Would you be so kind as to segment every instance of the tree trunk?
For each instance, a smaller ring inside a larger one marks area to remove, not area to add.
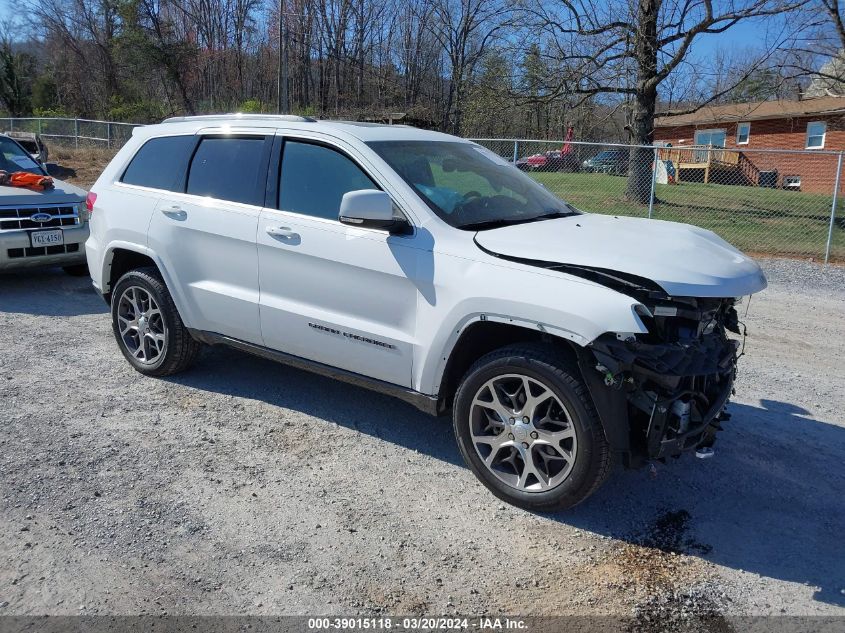
[[[631,142],[636,146],[649,146],[653,144],[654,120],[657,99],[658,31],[657,26],[660,0],[639,0],[638,11],[638,29],[635,45],[635,54],[637,65],[637,80],[631,127]],[[632,147],[630,151],[626,195],[629,200],[642,204],[648,204],[651,195],[652,167],[654,156],[653,150],[641,147]]]
[[[456,136],[460,136],[462,129],[463,107],[463,82],[459,79],[455,88],[454,104],[454,112],[451,133]]]
[[[167,73],[175,84],[179,92],[183,107],[185,113],[189,115],[195,115],[196,113],[194,105],[189,95],[183,78],[179,69],[172,64],[166,63]]]
[[[631,128],[632,134],[632,143],[636,146],[631,148],[629,157],[628,180],[626,191],[627,199],[642,204],[648,204],[651,193],[651,187],[654,151],[648,147],[640,146],[650,146],[653,142],[654,115],[657,95],[655,89],[643,91],[638,90],[634,104]]]

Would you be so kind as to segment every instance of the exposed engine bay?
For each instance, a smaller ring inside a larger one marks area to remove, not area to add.
[[[728,337],[728,332],[741,334],[734,298],[670,297],[654,282],[615,272],[580,268],[577,273],[636,298],[646,309],[637,311],[649,333],[624,336],[607,333],[587,346],[595,361],[589,370],[601,374],[604,389],[599,389],[595,380],[590,381],[594,400],[613,399],[613,392],[624,394],[629,431],[629,463],[633,465],[644,460],[677,456],[687,450],[711,447],[722,422],[729,418],[725,408],[732,392],[741,343]]]
[[[678,455],[685,450],[712,446],[721,422],[728,418],[725,408],[732,392],[740,343],[727,337],[726,331],[739,332],[734,300],[674,298],[648,306],[653,316],[644,318],[650,333],[620,340],[612,334],[599,337],[590,347],[597,362],[594,369],[604,374],[604,383],[608,389],[622,390],[627,396],[632,453],[652,460]]]

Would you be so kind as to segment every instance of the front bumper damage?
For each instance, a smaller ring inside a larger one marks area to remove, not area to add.
[[[581,351],[579,362],[611,444],[628,466],[635,467],[651,460],[676,457],[686,451],[711,446],[722,423],[730,417],[725,408],[732,393],[739,353],[739,342],[729,338],[727,332],[740,332],[733,299],[666,298],[645,304],[649,313],[641,315],[649,330],[648,335],[628,335],[604,334]]]
[[[580,368],[612,449],[621,455],[626,466],[635,467],[652,460],[679,456],[683,451],[711,446],[722,423],[730,418],[725,408],[732,393],[740,351],[738,342],[729,338],[728,333],[741,334],[734,298],[686,297],[670,296],[658,282],[628,272],[598,267],[521,258],[493,253],[496,257],[563,273],[599,284],[635,299],[644,310],[638,312],[648,334],[604,334],[585,347],[576,348]],[[759,272],[760,290],[765,286],[765,277]]]

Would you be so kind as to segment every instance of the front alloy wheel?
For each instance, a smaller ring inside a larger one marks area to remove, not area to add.
[[[611,470],[611,455],[601,422],[577,366],[565,351],[557,349],[551,344],[526,343],[502,348],[480,358],[469,370],[458,387],[453,406],[453,422],[457,441],[465,462],[484,485],[500,498],[512,504],[534,511],[552,511],[571,507],[584,500],[604,482]]]
[[[548,386],[539,380],[522,374],[506,374],[486,381],[475,395],[470,414],[473,446],[486,466],[496,477],[509,486],[521,491],[540,491],[554,488],[568,477],[572,470],[577,455],[577,436],[569,413],[561,401]]]

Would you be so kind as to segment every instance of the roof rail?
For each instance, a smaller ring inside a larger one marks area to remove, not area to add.
[[[184,122],[188,121],[221,120],[230,120],[233,118],[241,120],[268,120],[296,122],[317,122],[314,118],[296,115],[273,114],[228,113],[224,114],[200,115],[171,117],[162,121],[162,123]]]

